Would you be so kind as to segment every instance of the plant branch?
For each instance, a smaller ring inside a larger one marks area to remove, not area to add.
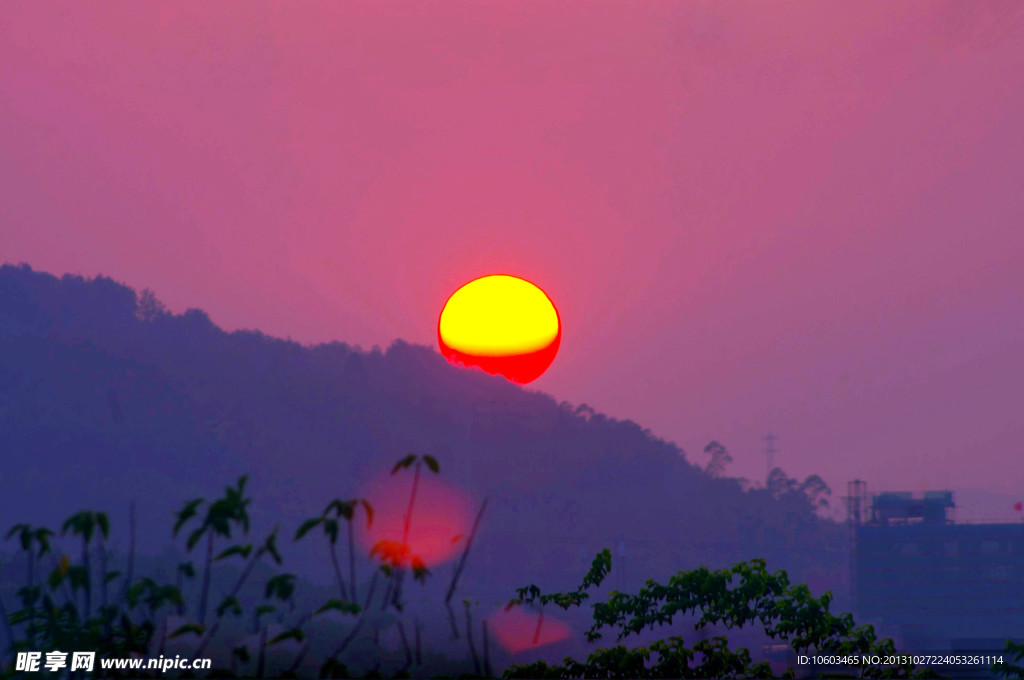
[[[470,534],[467,540],[463,553],[455,570],[448,590],[444,602],[449,603],[455,591],[458,580],[465,566],[468,556],[488,503],[488,498],[484,498],[476,517]]]
[[[129,507],[129,552],[127,560],[126,572],[118,598],[118,600],[123,602],[133,579],[136,547],[136,529],[135,504],[133,500]]]
[[[200,625],[204,625],[206,615],[212,565],[213,553],[214,533],[209,529],[203,579],[201,589],[198,618]]]
[[[476,675],[481,675],[481,670],[480,662],[472,637],[472,624],[470,608],[470,600],[464,601],[465,609],[467,640]]]
[[[489,642],[489,635],[488,622],[485,618],[482,622],[483,652],[483,660],[484,674],[488,677],[493,677],[493,671],[490,663]]]
[[[370,603],[376,588],[379,573],[375,572],[372,578],[367,596],[361,613],[352,629],[330,656],[329,660],[336,660],[344,651],[356,636],[365,622]]]

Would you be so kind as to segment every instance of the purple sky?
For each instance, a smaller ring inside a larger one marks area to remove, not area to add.
[[[151,287],[175,311],[201,306],[226,329],[253,328],[307,342],[334,340],[386,347],[394,338],[435,345],[436,317],[449,292],[474,276],[503,271],[531,279],[552,294],[565,324],[560,356],[535,388],[642,424],[703,460],[702,445],[717,438],[734,453],[733,473],[763,480],[762,434],[779,434],[778,464],[797,477],[819,471],[840,495],[851,477],[865,478],[873,490],[975,487],[1024,496],[1024,4],[1018,1],[671,2],[387,3],[11,3],[0,18],[0,259],[58,273],[106,274],[135,287]]]

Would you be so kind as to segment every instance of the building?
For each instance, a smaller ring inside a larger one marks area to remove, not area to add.
[[[1024,523],[957,524],[953,519],[954,501],[950,491],[927,492],[918,498],[908,493],[884,493],[873,496],[869,513],[864,506],[866,489],[851,484],[851,504],[852,572],[857,622],[874,623],[881,633],[895,638],[901,651],[928,651],[1002,648],[1007,639],[1018,639],[1024,631]]]

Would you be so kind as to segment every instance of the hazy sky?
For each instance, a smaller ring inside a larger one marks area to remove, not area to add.
[[[1024,496],[1024,2],[947,1],[629,2],[384,3],[7,3],[0,18],[0,259],[52,272],[103,273],[138,288],[150,287],[175,311],[201,306],[226,329],[252,328],[306,342],[334,340],[385,347],[395,338],[435,346],[439,307],[457,286],[478,275],[500,272],[522,275],[549,291],[565,324],[560,356],[533,388],[637,422],[682,446],[695,461],[710,439],[721,440],[735,457],[732,473],[763,479],[762,434],[779,434],[778,463],[794,476],[821,472],[840,495],[851,477],[865,478],[873,490],[974,486]]]

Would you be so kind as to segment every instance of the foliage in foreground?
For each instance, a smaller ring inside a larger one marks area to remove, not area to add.
[[[401,678],[421,663],[419,623],[414,621],[415,656],[403,624],[403,584],[407,574],[421,582],[431,574],[407,546],[422,467],[437,475],[440,467],[432,457],[408,455],[395,465],[391,474],[412,470],[413,484],[401,542],[381,541],[369,553],[377,564],[367,592],[358,601],[352,526],[359,512],[371,524],[374,510],[366,499],[332,500],[322,514],[301,524],[294,540],[322,532],[340,596],[311,611],[295,612],[296,576],[274,572],[261,587],[263,597],[244,605],[240,594],[262,561],[281,565],[276,529],[257,542],[248,542],[249,520],[245,476],[216,500],[190,499],[177,514],[172,533],[184,537],[186,551],[199,553],[198,565],[189,560],[177,566],[175,583],[160,583],[148,576],[135,577],[131,552],[123,572],[108,568],[109,519],[102,513],[83,511],[66,520],[60,534],[80,547],[78,560],[55,550],[55,532],[19,523],[6,536],[17,543],[26,558],[25,585],[17,591],[22,607],[8,612],[0,599],[0,623],[7,639],[4,651],[65,650],[97,651],[97,657],[154,657],[164,654],[172,640],[191,641],[191,657],[203,657],[216,638],[219,646],[230,651],[230,667],[214,668],[206,677],[298,677],[312,662],[310,635],[325,614],[349,622],[342,639],[321,655],[319,677],[350,677],[343,655],[364,626],[369,608],[394,611],[406,663],[391,671]],[[851,615],[830,613],[831,593],[814,598],[806,585],[792,585],[784,571],[768,572],[764,560],[756,559],[718,570],[703,568],[680,571],[663,584],[649,579],[636,594],[612,591],[606,601],[592,604],[593,623],[585,635],[592,642],[613,631],[617,645],[592,652],[584,662],[567,657],[561,665],[519,664],[504,670],[503,678],[773,678],[769,664],[753,661],[747,648],[731,649],[725,635],[695,641],[689,648],[680,634],[629,648],[622,642],[631,635],[677,623],[681,617],[697,617],[695,628],[761,626],[769,637],[787,642],[797,653],[886,656],[895,652],[892,640],[878,638],[872,626],[855,624]],[[611,571],[611,553],[606,549],[598,554],[576,590],[544,594],[535,584],[520,588],[508,607],[521,606],[537,613],[538,633],[548,604],[567,609],[582,606]],[[931,670],[907,667],[859,667],[857,677],[888,678],[936,677]],[[482,665],[473,645],[469,606],[466,600],[466,637],[476,677],[491,676],[484,623],[484,659]],[[229,560],[239,565],[231,585],[215,597],[210,573]],[[484,509],[485,501],[443,602],[455,630],[450,601]],[[342,521],[347,524],[347,580],[338,549]],[[1023,678],[1022,667],[1009,664],[999,670],[1007,678]],[[1018,663],[1024,659],[1024,645],[1009,646]],[[379,578],[386,579],[382,598],[373,600]],[[197,581],[193,598],[186,598],[185,581]],[[47,575],[40,574],[45,557],[54,565]],[[380,663],[369,674],[380,678]]]
[[[672,625],[676,619],[689,615],[699,616],[694,629],[717,624],[730,629],[760,624],[768,637],[786,641],[797,652],[830,655],[884,655],[896,653],[892,640],[877,637],[871,625],[855,625],[851,614],[834,615],[828,611],[833,596],[828,592],[815,599],[805,585],[791,585],[785,571],[768,572],[764,560],[756,559],[719,570],[700,569],[679,571],[665,585],[649,579],[636,595],[612,591],[607,601],[593,604],[593,623],[586,634],[589,641],[602,640],[605,628],[614,630],[617,642],[648,629]],[[620,644],[593,652],[584,663],[567,656],[562,665],[549,665],[543,661],[511,667],[504,672],[504,678],[767,678],[775,676],[767,662],[753,663],[747,648],[730,649],[726,636],[701,639],[688,648],[683,637],[676,635],[642,646],[630,647]],[[565,609],[581,605],[589,596],[587,589],[600,584],[611,569],[611,553],[606,549],[598,554],[580,586],[572,592],[544,594],[534,584],[518,590],[518,598],[508,605],[542,606],[551,602]],[[937,676],[933,671],[908,665],[896,667],[861,666],[856,677],[881,678],[924,678]],[[783,677],[793,677],[791,669]]]
[[[992,665],[992,670],[995,675],[1000,676],[1009,680],[1024,680],[1024,641],[1018,642],[1008,641],[1005,646],[1004,651],[1009,658],[1008,663]]]

